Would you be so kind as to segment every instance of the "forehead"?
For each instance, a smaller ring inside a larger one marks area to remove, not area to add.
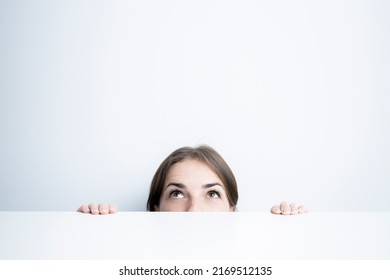
[[[168,172],[166,180],[170,180],[174,179],[179,180],[191,180],[204,181],[213,180],[219,182],[221,181],[217,174],[206,164],[198,160],[191,159],[187,159],[174,164],[171,166]]]

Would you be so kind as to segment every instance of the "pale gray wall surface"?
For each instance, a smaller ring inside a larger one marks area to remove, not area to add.
[[[109,1],[26,1],[0,1],[0,210],[73,210],[85,202],[114,202],[123,210],[144,211],[150,181],[160,162],[173,150],[184,145],[210,144],[222,154],[233,170],[238,180],[240,194],[239,207],[240,211],[267,211],[271,205],[281,200],[301,202],[314,211],[390,211],[390,148],[390,21],[390,1],[380,1]]]

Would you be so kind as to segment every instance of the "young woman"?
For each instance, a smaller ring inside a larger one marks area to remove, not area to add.
[[[184,147],[177,150],[170,154],[161,164],[154,176],[151,184],[147,206],[147,211],[165,211],[188,212],[204,211],[209,212],[220,211],[231,212],[236,211],[236,207],[238,199],[238,193],[237,184],[233,173],[230,168],[221,156],[212,148],[208,146],[200,146],[195,148],[189,147]],[[77,210],[84,213],[99,214],[110,214],[118,212],[116,205],[97,204],[84,204]],[[307,211],[303,206],[299,206],[284,202],[271,208],[272,213],[285,215],[305,213]]]

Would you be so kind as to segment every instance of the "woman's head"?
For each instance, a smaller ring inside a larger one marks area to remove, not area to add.
[[[161,164],[155,174],[151,184],[147,207],[148,211],[235,211],[238,198],[237,183],[231,170],[227,164],[219,154],[215,150],[208,146],[200,146],[196,148],[186,147],[178,149],[168,156]]]

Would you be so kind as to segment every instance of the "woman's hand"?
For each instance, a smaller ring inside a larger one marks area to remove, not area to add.
[[[271,213],[275,214],[288,215],[293,215],[306,213],[308,211],[303,205],[299,205],[292,203],[291,204],[286,202],[285,200],[278,205],[273,206],[271,209]]]
[[[85,204],[79,207],[77,211],[80,212],[84,213],[88,213],[96,215],[100,215],[113,214],[117,212],[118,210],[117,206],[116,205],[100,204],[96,204],[90,203],[92,204]]]

